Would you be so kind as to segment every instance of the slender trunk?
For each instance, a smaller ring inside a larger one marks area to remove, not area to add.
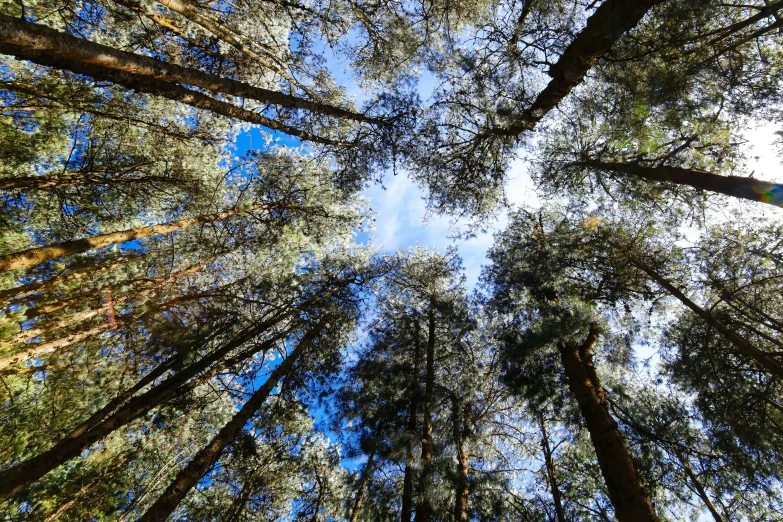
[[[783,206],[783,184],[774,182],[767,182],[748,177],[732,176],[725,176],[706,171],[669,166],[648,167],[633,163],[607,162],[592,160],[584,163],[585,166],[608,172],[618,172],[649,180],[689,186],[710,192],[718,193],[741,199],[765,203],[775,206]]]
[[[235,209],[217,213],[182,219],[157,225],[141,227],[126,230],[82,239],[67,241],[54,245],[33,248],[23,251],[0,256],[0,272],[29,268],[47,261],[113,245],[157,235],[163,235],[227,218],[243,211],[243,209]],[[273,205],[258,205],[245,211],[259,210],[266,208],[273,208]]]
[[[762,367],[776,377],[783,378],[783,364],[768,354],[754,346],[718,320],[708,311],[699,306],[687,297],[684,293],[646,264],[635,258],[629,258],[632,264],[646,273],[655,281],[708,324],[716,329],[740,351],[745,355],[753,359]]]
[[[9,55],[38,64],[89,76],[95,79],[113,83],[135,91],[161,97],[226,117],[264,126],[310,142],[338,146],[352,146],[354,143],[338,142],[286,124],[267,117],[261,113],[239,107],[232,103],[220,100],[177,84],[85,62],[58,57],[50,53],[22,47],[0,41],[0,54]],[[0,40],[2,40],[2,20],[0,20]]]
[[[434,391],[434,359],[435,337],[435,315],[434,300],[431,299],[429,304],[428,321],[428,339],[427,343],[423,422],[421,455],[422,459],[421,490],[416,516],[416,522],[431,522],[434,515],[430,497],[430,487],[432,468],[433,446],[432,429],[432,406]]]
[[[608,491],[610,499],[615,509],[615,514],[619,522],[659,522],[654,508],[623,441],[618,425],[609,413],[604,392],[593,366],[591,350],[598,337],[598,328],[592,325],[590,333],[581,346],[574,343],[561,346],[561,357],[571,392],[577,401],[581,413],[585,420]]]
[[[159,176],[127,177],[106,177],[75,172],[60,174],[52,174],[36,176],[13,177],[0,179],[0,190],[42,190],[85,185],[123,185],[159,182],[172,184],[182,182],[171,177]]]
[[[724,522],[724,519],[714,505],[701,482],[693,471],[686,457],[682,453],[677,453],[677,457],[681,464],[688,478],[691,482],[698,496],[704,503],[713,518],[715,522]]]
[[[552,495],[556,514],[558,522],[566,522],[564,511],[562,504],[562,495],[557,480],[552,451],[550,445],[543,413],[538,413],[538,419],[542,435],[542,439],[541,443],[545,459],[545,465]]]
[[[3,502],[60,465],[79,455],[91,445],[104,437],[176,396],[177,392],[192,378],[206,371],[189,388],[207,380],[224,369],[274,345],[282,334],[274,336],[266,342],[255,345],[247,351],[227,360],[207,371],[210,367],[228,355],[232,351],[258,336],[303,308],[334,295],[340,287],[334,287],[324,293],[309,299],[300,306],[274,316],[244,331],[230,341],[141,395],[134,397],[135,393],[154,381],[150,373],[128,392],[116,398],[76,428],[51,448],[4,471],[0,476],[0,502]],[[167,371],[171,365],[159,365],[153,373],[156,379]]]
[[[33,346],[27,349],[9,356],[0,359],[0,371],[12,366],[29,361],[54,352],[65,347],[72,345],[83,340],[102,333],[109,329],[109,324],[102,324],[98,326],[85,331],[77,332],[67,336],[47,342]]]
[[[212,467],[219,458],[225,448],[239,433],[244,427],[247,422],[263,404],[282,378],[290,372],[294,364],[320,332],[321,327],[316,327],[309,331],[298,344],[296,348],[290,353],[270,375],[265,382],[210,442],[207,446],[200,451],[177,476],[174,481],[138,521],[143,522],[164,522],[176,508],[179,503],[208,470]]]
[[[410,410],[407,431],[410,438],[408,446],[407,458],[404,476],[401,515],[401,522],[411,522],[413,509],[413,496],[415,476],[415,468],[414,464],[415,454],[417,419],[417,412],[419,393],[420,353],[420,324],[418,320],[414,320],[414,367],[411,398],[410,403]]]
[[[47,54],[54,59],[81,62],[95,66],[178,84],[195,86],[217,93],[256,100],[263,103],[304,110],[333,117],[371,123],[383,123],[378,120],[350,110],[259,87],[153,58],[124,51],[77,37],[6,15],[0,15],[0,42],[18,48]]]
[[[521,115],[516,122],[505,128],[491,129],[487,134],[514,136],[531,129],[550,111],[555,107],[578,85],[582,82],[586,74],[596,62],[607,54],[615,42],[624,34],[635,27],[654,6],[663,2],[663,0],[605,0],[588,19],[586,24],[562,54],[557,62],[550,67],[548,74],[552,79],[544,89],[540,92],[530,108]]]
[[[358,522],[367,486],[374,469],[375,451],[369,455],[369,456],[361,477],[352,509],[350,518],[350,522]]]
[[[47,279],[0,291],[0,299],[8,302],[22,298],[34,293],[42,291],[47,292],[57,285],[63,283],[95,274],[99,274],[113,269],[126,264],[133,259],[124,259],[124,260],[104,266],[87,270],[77,272],[64,276],[57,276]]]
[[[453,401],[454,432],[453,435],[457,458],[457,477],[455,489],[454,518],[455,522],[468,522],[469,518],[468,514],[469,488],[468,474],[469,472],[469,451],[468,442],[470,421],[467,409],[464,411],[456,397]]]

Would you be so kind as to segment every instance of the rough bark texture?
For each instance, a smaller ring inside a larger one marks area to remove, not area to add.
[[[320,328],[314,328],[304,336],[297,346],[280,364],[270,375],[265,382],[250,398],[234,416],[220,431],[188,464],[177,476],[172,483],[139,520],[141,522],[161,522],[165,521],[184,497],[197,483],[201,478],[217,461],[225,448],[240,432],[248,421],[259,409],[282,378],[290,372],[294,364],[320,332]]]
[[[779,207],[783,206],[783,184],[779,183],[762,181],[747,177],[733,176],[724,176],[706,171],[669,166],[646,167],[635,163],[607,162],[593,160],[584,163],[585,166],[607,172],[618,172],[649,180],[689,186],[710,192],[718,193],[741,199],[765,203]]]
[[[554,504],[556,515],[558,522],[566,522],[564,509],[562,503],[562,495],[557,480],[552,451],[546,428],[546,422],[542,413],[539,413],[538,418],[542,436],[542,448],[544,453],[546,469]]]
[[[436,324],[434,302],[431,298],[429,305],[428,320],[428,334],[426,358],[423,425],[421,451],[422,468],[421,481],[422,487],[416,514],[416,522],[432,522],[434,514],[429,493],[432,469],[433,445],[433,438],[432,415],[431,410],[434,392],[434,368],[435,328]]]
[[[103,324],[85,331],[77,332],[61,338],[33,346],[9,356],[0,359],[0,371],[12,366],[33,360],[39,357],[50,354],[58,350],[107,331],[109,328],[109,324]]]
[[[414,371],[413,376],[412,391],[408,424],[406,429],[410,437],[403,482],[403,491],[401,513],[401,522],[411,522],[413,510],[413,498],[415,474],[415,469],[414,462],[415,454],[414,450],[416,443],[417,414],[419,390],[420,356],[420,324],[418,320],[414,322]]]
[[[557,62],[550,67],[549,75],[552,79],[538,95],[531,107],[523,113],[517,122],[505,128],[493,129],[491,133],[500,135],[515,136],[531,129],[578,85],[582,82],[586,74],[598,60],[607,54],[615,42],[624,34],[636,26],[649,10],[664,0],[605,0],[588,19],[586,25],[565,50]]]
[[[608,491],[609,496],[615,510],[615,514],[619,522],[658,522],[658,518],[634,464],[627,450],[616,422],[611,416],[608,410],[604,391],[599,381],[592,362],[591,350],[598,337],[598,330],[594,325],[586,339],[580,346],[575,343],[561,346],[561,357],[571,392],[577,401],[581,413],[585,420]]]
[[[33,248],[23,251],[0,256],[0,272],[29,268],[38,264],[51,260],[113,245],[157,235],[162,235],[215,221],[221,220],[234,215],[242,211],[240,208],[208,215],[204,215],[151,226],[141,227],[77,240],[67,241],[55,245]],[[259,205],[246,210],[250,211],[271,207],[271,205]]]
[[[33,51],[45,53],[55,58],[81,62],[136,75],[179,84],[196,86],[217,93],[253,99],[257,101],[290,108],[294,108],[343,119],[375,123],[382,122],[361,114],[343,108],[301,98],[280,92],[258,87],[242,82],[214,75],[186,67],[102,45],[39,25],[5,15],[0,15],[0,42]]]
[[[13,177],[0,179],[0,190],[41,190],[74,186],[95,185],[125,185],[143,183],[178,183],[178,180],[163,176],[119,177],[106,177],[94,174],[84,174],[77,172],[69,172],[62,174],[52,174],[37,176]]]
[[[778,378],[783,378],[783,364],[768,354],[760,350],[719,321],[708,311],[701,307],[691,300],[681,291],[670,282],[640,260],[632,258],[631,263],[646,273],[655,281],[708,324],[716,329],[744,354],[758,362],[760,366]]]
[[[371,453],[369,456],[364,468],[362,474],[358,487],[356,495],[351,512],[350,522],[358,522],[361,511],[367,486],[374,469],[374,465],[375,453]]]

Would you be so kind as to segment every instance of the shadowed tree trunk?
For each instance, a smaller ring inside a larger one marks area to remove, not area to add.
[[[592,348],[597,340],[599,331],[596,325],[591,325],[590,334],[580,346],[575,343],[561,346],[561,357],[571,392],[576,400],[589,432],[616,516],[619,522],[658,522],[658,518],[648,495],[625,445],[617,423],[611,416],[607,407],[605,393],[596,374],[592,361]]]
[[[435,314],[434,301],[431,297],[429,305],[428,320],[428,332],[425,379],[423,424],[421,450],[422,469],[421,478],[421,492],[416,514],[416,522],[431,522],[433,518],[433,510],[430,497],[430,486],[432,470],[433,444],[432,411],[431,413],[434,391],[434,360],[435,338]]]
[[[302,305],[265,320],[239,334],[230,341],[141,395],[134,397],[136,393],[169,370],[171,365],[160,365],[127,392],[120,395],[72,431],[50,449],[5,470],[0,477],[0,502],[5,501],[60,465],[79,455],[89,446],[130,422],[177,396],[178,390],[188,391],[196,385],[209,379],[224,369],[268,348],[288,333],[288,329],[284,330],[265,342],[257,344],[245,351],[207,370],[234,350],[292,315],[301,309],[333,295],[340,287],[333,288],[306,301]],[[202,374],[187,386],[189,379]]]
[[[362,474],[358,487],[356,495],[351,512],[350,522],[358,522],[367,486],[374,470],[375,451],[369,455],[369,456],[364,468]]]
[[[275,208],[275,205],[257,205],[248,209],[235,209],[208,215],[204,215],[151,226],[140,227],[112,233],[75,240],[67,241],[54,245],[33,248],[23,251],[0,256],[0,272],[28,268],[47,261],[113,245],[157,235],[162,235],[186,229],[195,226],[221,220],[245,211]]]
[[[701,482],[693,471],[686,457],[681,453],[677,452],[676,454],[678,459],[682,465],[685,472],[700,499],[702,500],[713,518],[715,522],[724,522],[724,520],[720,513],[714,505]]]
[[[455,489],[454,518],[455,522],[469,522],[468,510],[469,504],[469,451],[468,438],[470,434],[470,421],[468,408],[463,408],[459,401],[453,397],[453,403],[454,431],[453,436],[457,457],[457,477]]]
[[[542,435],[541,443],[545,459],[545,465],[556,514],[558,522],[566,522],[562,501],[562,495],[557,480],[552,451],[546,428],[546,425],[543,413],[539,412],[538,417],[539,425]]]
[[[644,272],[703,320],[718,331],[745,355],[755,360],[762,367],[776,377],[783,378],[783,364],[768,354],[754,346],[718,320],[708,311],[701,307],[691,300],[679,289],[649,266],[636,258],[629,258],[632,264]]]
[[[309,331],[298,344],[296,348],[277,366],[264,383],[220,431],[188,464],[177,476],[172,483],[139,520],[141,522],[164,522],[176,508],[179,503],[201,478],[217,461],[225,448],[240,432],[248,421],[263,404],[282,378],[289,374],[294,364],[320,332],[321,327],[316,327]]]
[[[253,99],[257,101],[289,108],[294,108],[343,119],[374,123],[383,122],[350,110],[259,87],[153,58],[124,51],[72,36],[41,25],[27,22],[21,19],[0,14],[0,42],[18,48],[48,54],[51,58],[85,63],[90,65],[183,85],[191,85],[221,94]]]
[[[410,409],[407,430],[410,440],[408,447],[407,458],[404,475],[403,484],[403,490],[401,514],[401,522],[411,522],[413,509],[413,495],[415,475],[415,468],[414,464],[415,454],[414,450],[416,443],[417,414],[419,391],[420,355],[420,324],[418,320],[414,320],[414,368]]]
[[[778,207],[783,206],[783,184],[779,183],[762,181],[747,177],[733,176],[724,176],[706,171],[669,166],[646,167],[635,163],[607,162],[592,160],[579,164],[606,172],[617,172],[649,180],[689,186],[710,192],[718,193],[741,199],[765,203]]]
[[[486,134],[516,136],[531,129],[578,85],[582,82],[586,74],[600,58],[606,55],[617,40],[624,34],[635,27],[654,6],[663,2],[663,0],[605,0],[587,20],[586,24],[562,54],[557,62],[550,67],[548,74],[552,79],[538,95],[530,108],[518,117],[518,121],[505,128],[490,129]]]
[[[106,177],[95,175],[71,172],[63,174],[50,174],[38,176],[13,177],[0,179],[0,190],[43,190],[74,186],[93,185],[123,185],[153,183],[160,183],[177,184],[183,181],[169,177],[161,176],[119,177]]]

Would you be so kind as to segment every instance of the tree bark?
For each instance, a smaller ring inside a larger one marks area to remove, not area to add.
[[[774,182],[767,182],[747,177],[733,176],[725,176],[706,171],[669,166],[646,167],[635,163],[609,162],[592,160],[582,163],[582,165],[606,172],[618,172],[649,180],[689,186],[706,191],[718,193],[737,198],[764,203],[779,207],[783,206],[783,184]]]
[[[463,409],[458,400],[454,397],[453,402],[454,431],[453,436],[456,451],[457,461],[457,477],[455,489],[454,518],[455,522],[469,522],[469,517],[468,511],[469,503],[469,454],[468,439],[470,431],[470,425],[469,412]]]
[[[159,182],[173,184],[182,182],[166,176],[119,177],[108,177],[91,174],[87,174],[76,172],[68,172],[63,174],[50,174],[38,176],[31,176],[4,178],[0,179],[0,190],[42,190],[65,187],[91,185],[122,185]]]
[[[545,459],[545,465],[555,508],[556,515],[558,522],[566,522],[562,501],[562,494],[558,485],[552,452],[546,428],[545,420],[543,414],[539,412],[538,416],[539,424],[542,435],[541,443]]]
[[[57,276],[39,281],[0,291],[0,299],[8,302],[22,298],[34,293],[42,291],[49,291],[52,287],[65,282],[91,275],[105,272],[128,263],[132,259],[126,259],[104,266],[77,272],[64,276]]]
[[[335,141],[267,117],[261,113],[241,108],[231,103],[214,98],[200,92],[169,82],[88,63],[57,57],[44,51],[33,50],[0,42],[0,54],[9,55],[38,64],[89,76],[97,80],[110,82],[138,92],[158,96],[229,118],[267,127],[310,142],[336,146],[351,147],[353,143]]]
[[[430,487],[432,468],[433,446],[432,429],[432,415],[431,411],[434,393],[434,360],[435,338],[435,315],[434,300],[430,298],[428,317],[428,336],[426,358],[424,404],[421,458],[422,462],[421,489],[416,515],[416,522],[432,522],[434,515],[430,497]]]
[[[355,499],[353,505],[350,518],[350,522],[358,522],[367,486],[370,478],[374,469],[375,451],[369,455],[369,456],[362,473]]]
[[[599,381],[592,362],[592,348],[598,337],[598,328],[592,324],[589,335],[581,345],[574,343],[561,346],[561,357],[571,392],[577,401],[581,413],[585,420],[616,516],[619,522],[658,522],[658,518],[649,497],[627,450],[616,422],[611,416],[608,410],[604,391]]]
[[[102,333],[109,329],[109,325],[105,323],[85,331],[80,331],[64,337],[33,346],[29,348],[6,357],[0,359],[0,371],[12,366],[29,361],[54,352],[60,349],[74,344],[83,340]]]
[[[244,211],[243,209],[234,209],[213,214],[182,219],[157,225],[141,227],[126,230],[82,239],[67,241],[54,245],[33,248],[23,251],[0,256],[0,272],[29,268],[47,261],[113,245],[157,235],[163,235],[196,226],[224,219]],[[245,211],[274,208],[274,205],[258,205]]]
[[[776,377],[783,379],[783,364],[768,354],[757,348],[712,316],[710,312],[704,309],[691,300],[680,290],[650,267],[636,258],[630,258],[631,263],[644,272],[708,324],[717,330],[745,355],[757,361],[760,366]]]
[[[401,512],[401,522],[411,522],[413,509],[413,498],[415,475],[415,464],[414,466],[415,453],[414,449],[416,444],[417,412],[419,392],[420,354],[420,324],[418,320],[414,320],[414,367],[412,389],[408,424],[406,429],[410,438],[408,448],[406,465],[404,474],[402,503]]]
[[[255,86],[153,58],[124,51],[96,43],[6,15],[0,15],[0,42],[20,48],[47,54],[52,58],[80,62],[91,65],[178,84],[195,86],[217,93],[245,98],[289,108],[301,109],[331,117],[378,124],[384,122],[350,110]]]
[[[139,396],[132,396],[167,371],[171,365],[160,365],[127,392],[116,398],[76,428],[51,448],[4,471],[0,476],[0,502],[3,502],[60,465],[79,455],[91,445],[109,434],[171,399],[193,378],[206,371],[184,390],[207,380],[226,368],[272,346],[286,330],[265,342],[254,346],[247,352],[239,354],[208,370],[211,366],[227,356],[230,352],[301,310],[333,295],[342,286],[336,286],[323,293],[307,300],[300,306],[278,314],[247,329],[219,348]]]
[[[248,421],[259,409],[282,378],[289,374],[294,364],[320,332],[321,327],[316,327],[309,331],[298,344],[296,348],[290,353],[270,375],[265,382],[210,442],[207,446],[200,451],[177,476],[174,481],[146,512],[138,522],[162,522],[166,520],[179,503],[201,478],[217,461],[225,448],[240,432]]]
[[[582,82],[586,74],[600,58],[606,55],[617,40],[624,34],[635,27],[654,6],[663,2],[663,0],[605,0],[588,19],[586,25],[577,35],[565,50],[557,62],[550,67],[548,74],[552,79],[538,95],[532,105],[519,117],[518,121],[505,128],[491,129],[488,134],[516,136],[535,127],[539,121],[572,91],[578,85]]]

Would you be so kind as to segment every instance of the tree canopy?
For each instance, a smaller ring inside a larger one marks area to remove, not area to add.
[[[756,152],[768,161],[777,151],[753,149],[752,129],[778,126],[783,108],[783,2],[694,0],[366,0],[19,0],[0,6],[0,516],[11,521],[139,520],[488,522],[492,521],[783,521],[783,175],[755,171]],[[388,224],[363,191],[392,175],[408,176],[420,189],[429,213],[463,226],[464,239],[497,227],[477,284],[470,284],[457,242],[442,252],[423,244],[389,252],[368,237]],[[519,165],[531,181],[537,204],[509,205],[520,196]]]

